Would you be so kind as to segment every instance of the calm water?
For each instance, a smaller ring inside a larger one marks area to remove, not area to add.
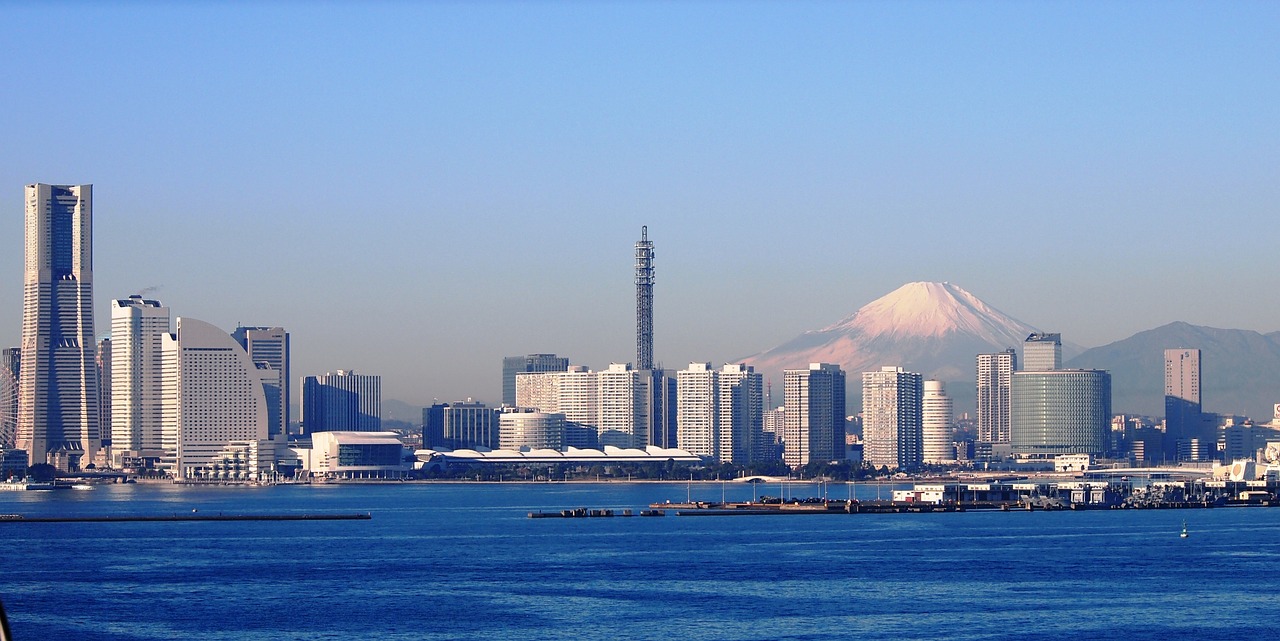
[[[1099,639],[1247,638],[1272,633],[1280,589],[1280,509],[693,518],[526,519],[529,510],[575,507],[641,507],[654,500],[751,498],[751,487],[671,484],[438,485],[244,488],[104,487],[93,491],[2,493],[0,513],[47,514],[360,511],[373,513],[373,520],[348,522],[0,524],[0,591],[17,639],[47,641],[70,639],[680,639]],[[765,493],[822,494],[822,487],[761,489]],[[846,486],[826,488],[832,498],[845,498]],[[876,488],[862,487],[858,495],[874,499]],[[1185,517],[1192,537],[1177,537]]]

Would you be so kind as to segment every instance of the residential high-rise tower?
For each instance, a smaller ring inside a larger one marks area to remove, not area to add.
[[[113,368],[111,401],[112,455],[114,465],[124,465],[130,460],[151,457],[157,459],[162,458],[165,447],[163,440],[163,408],[165,401],[165,338],[171,331],[170,310],[157,300],[145,299],[138,295],[111,301],[112,363]]]
[[[1167,460],[1175,460],[1180,446],[1184,452],[1190,449],[1190,440],[1199,439],[1205,442],[1216,441],[1204,426],[1201,398],[1201,349],[1166,349],[1164,353],[1165,375],[1165,410],[1166,430],[1165,447]]]
[[[914,468],[922,462],[922,376],[899,367],[887,366],[876,372],[863,372],[863,409],[864,455],[866,462],[876,467],[886,466],[890,468]]]
[[[825,363],[811,363],[808,369],[784,369],[784,462],[791,467],[803,466],[811,462],[824,462],[843,459],[845,455],[845,373],[838,365]]]
[[[92,185],[29,184],[25,188],[26,232],[23,324],[21,341],[22,365],[19,384],[18,449],[27,450],[31,464],[50,463],[62,470],[75,470],[92,461],[100,448],[99,400],[92,298],[93,269],[92,242]]]
[[[976,399],[977,440],[988,443],[1008,443],[1010,439],[1010,388],[1012,373],[1018,369],[1017,350],[1010,348],[1004,351],[992,354],[981,354],[977,355]]]

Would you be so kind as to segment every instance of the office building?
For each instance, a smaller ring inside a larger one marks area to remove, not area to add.
[[[1108,446],[1111,416],[1111,381],[1109,372],[1098,370],[1059,370],[1014,372],[1011,383],[1011,444],[1014,455],[1035,458],[1048,458],[1060,454],[1105,454]]]
[[[423,447],[428,448],[440,447],[451,449],[499,449],[498,410],[481,403],[468,399],[464,401],[449,403],[437,403],[424,409],[424,437]]]
[[[29,184],[25,188],[25,264],[21,370],[19,378],[19,406],[16,443],[18,448],[27,451],[32,464],[47,463],[71,472],[93,460],[101,446],[96,350],[92,297],[93,274],[92,237],[92,185]]]
[[[112,362],[114,375],[111,380],[112,464],[117,467],[138,467],[143,464],[139,459],[150,458],[157,463],[166,448],[163,441],[165,392],[165,339],[171,332],[170,310],[158,301],[136,296],[111,301]],[[171,457],[176,455],[176,441],[169,446]]]
[[[319,376],[310,376],[302,378],[301,419],[303,433],[307,435],[323,431],[351,431],[374,432],[381,431],[381,376],[375,375],[359,374],[353,370],[339,370],[335,373],[329,373]]]
[[[517,406],[516,387],[516,376],[520,373],[560,372],[567,371],[569,366],[569,359],[551,354],[530,354],[523,356],[511,356],[503,358],[503,391],[502,404],[510,406]]]
[[[258,368],[250,361],[247,354],[229,334],[210,324],[191,318],[177,317],[175,333],[163,335],[164,369],[163,380],[164,390],[162,446],[167,450],[172,447],[172,472],[177,479],[234,480],[261,480],[271,473],[276,453],[267,439],[269,420],[266,400]],[[166,452],[164,464],[167,468],[170,454]]]
[[[15,347],[0,349],[0,450],[15,449],[18,409],[18,382],[20,374],[21,352],[20,348]],[[26,461],[24,452],[22,460]],[[24,461],[23,470],[27,467]]]
[[[499,416],[498,438],[500,449],[507,450],[518,450],[525,448],[532,450],[562,450],[566,417],[559,413],[551,413],[522,408],[506,408]]]
[[[923,383],[921,374],[907,371],[900,367],[887,366],[878,371],[862,373],[863,409],[864,460],[874,467],[887,467],[891,469],[912,469],[918,467],[923,460],[922,439],[922,407]]]
[[[785,406],[780,406],[776,408],[764,411],[762,417],[762,438],[757,444],[756,450],[753,456],[755,461],[773,461],[782,460],[784,451],[785,419]]]
[[[845,454],[845,373],[838,365],[825,363],[811,363],[808,369],[784,369],[784,463],[796,468],[814,462],[827,462],[843,459]]]
[[[269,434],[271,438],[287,438],[291,417],[290,401],[291,397],[290,352],[290,334],[281,327],[255,327],[239,326],[232,334],[258,369],[274,372],[274,376],[263,371],[264,389],[270,417]]]
[[[1216,442],[1216,431],[1211,421],[1206,421],[1203,414],[1201,398],[1201,349],[1165,349],[1164,356],[1165,424],[1166,428],[1165,450],[1166,460],[1201,460],[1201,457],[1187,455]]]
[[[719,372],[717,445],[718,449],[717,458],[723,463],[745,464],[755,460],[755,453],[763,436],[763,377],[750,366],[742,364],[726,364]],[[838,444],[839,454],[843,454],[843,441]]]
[[[1031,333],[1023,343],[1023,371],[1050,371],[1060,369],[1062,361],[1061,351],[1062,349],[1060,333]]]
[[[112,368],[111,364],[112,352],[111,338],[103,338],[98,343],[95,358],[99,383],[99,434],[101,435],[103,448],[100,453],[104,456],[103,464],[107,464],[110,460],[110,456],[112,432],[111,424],[112,406]]]
[[[935,380],[924,381],[921,411],[922,419],[922,459],[924,463],[946,463],[955,461],[953,418],[953,400],[946,394],[944,382]]]
[[[1012,347],[1004,351],[992,354],[981,354],[977,355],[976,396],[976,406],[977,440],[986,443],[1008,443],[1010,439],[1010,417],[1011,407],[1010,388],[1012,375],[1018,368],[1017,353]]]

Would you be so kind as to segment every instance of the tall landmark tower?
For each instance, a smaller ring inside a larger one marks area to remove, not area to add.
[[[653,370],[653,323],[654,245],[647,237],[647,226],[642,226],[642,238],[635,246],[636,320],[636,370]]]
[[[22,358],[19,386],[18,448],[28,451],[30,464],[49,463],[63,470],[76,470],[93,460],[101,446],[98,379],[92,304],[92,186],[33,184],[25,186],[25,255],[24,310],[21,340]]]

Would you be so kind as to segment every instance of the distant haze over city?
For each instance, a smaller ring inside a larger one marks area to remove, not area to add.
[[[383,397],[418,404],[465,398],[498,401],[502,356],[550,351],[595,368],[635,359],[633,249],[644,224],[655,247],[654,357],[668,369],[762,354],[808,332],[834,325],[906,283],[950,283],[1022,325],[1056,333],[1079,348],[1100,347],[1174,322],[1263,333],[1280,330],[1271,226],[1280,198],[1280,131],[1275,122],[1275,3],[1187,4],[564,4],[282,4],[224,9],[216,5],[4,5],[0,81],[12,91],[0,121],[9,153],[0,158],[7,212],[0,274],[4,345],[18,345],[22,311],[23,184],[94,184],[94,298],[98,335],[109,334],[108,301],[139,292],[229,332],[238,324],[287,327],[297,376],[349,368],[383,375]],[[1266,389],[1214,402],[1215,353],[1205,349],[1206,408],[1224,412],[1253,409]],[[1095,351],[1087,365],[1114,368],[1118,413],[1128,371],[1146,371],[1135,360],[1112,364]],[[1167,333],[1178,339],[1235,340],[1199,330]]]

